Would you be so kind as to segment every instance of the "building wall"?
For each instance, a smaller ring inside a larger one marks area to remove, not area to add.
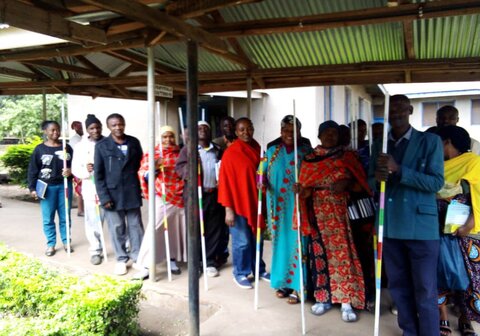
[[[109,98],[99,98],[93,99],[89,97],[83,96],[68,95],[68,126],[75,120],[80,121],[84,124],[87,114],[94,114],[103,123],[103,134],[106,136],[110,134],[106,124],[106,118],[113,113],[119,113],[125,118],[126,126],[125,133],[137,137],[140,141],[144,150],[147,150],[148,132],[147,124],[148,112],[148,105],[146,101]],[[168,101],[162,100],[160,107],[160,124],[163,125],[167,124],[171,126],[175,129],[179,129],[177,101],[173,100]],[[69,129],[69,137],[74,134],[73,130]],[[177,143],[178,141],[178,133],[177,135]],[[158,134],[156,136],[158,140]]]
[[[411,98],[411,102],[414,110],[410,120],[412,125],[417,129],[422,130],[426,130],[429,126],[422,126],[422,120],[423,108],[422,103],[426,102],[449,101],[454,101],[454,105],[459,111],[459,121],[458,125],[466,129],[472,138],[480,139],[480,125],[471,125],[472,99],[480,99],[480,96],[476,96],[450,96],[426,98],[419,99]]]
[[[280,122],[283,117],[288,114],[293,114],[293,102],[295,99],[296,115],[302,123],[302,136],[309,138],[313,146],[319,143],[317,136],[319,124],[326,120],[324,118],[330,114],[324,110],[331,108],[331,118],[340,124],[344,124],[350,122],[346,118],[345,86],[332,86],[332,101],[329,106],[325,106],[328,101],[324,87],[309,87],[282,89],[260,90],[265,96],[261,99],[254,99],[252,103],[252,120],[256,129],[255,138],[260,142],[262,137],[263,127],[263,115],[261,112],[265,109],[265,139],[266,143],[276,138],[280,135]],[[365,114],[370,117],[371,103],[371,98],[362,86],[348,86],[351,91],[351,108],[354,114],[359,116],[359,97],[364,99]],[[234,106],[234,117],[246,116],[246,99],[236,98]]]

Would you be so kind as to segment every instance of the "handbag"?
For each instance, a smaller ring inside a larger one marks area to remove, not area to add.
[[[459,243],[459,241],[457,237],[450,235],[445,235],[440,237],[440,247],[437,271],[438,288],[442,289],[457,290],[464,290],[469,286],[470,282],[469,276],[468,276],[464,260]]]
[[[358,194],[352,193],[349,201],[347,207],[348,218],[350,219],[350,222],[373,222],[375,218],[376,209],[376,205],[372,197],[368,196],[368,194]]]

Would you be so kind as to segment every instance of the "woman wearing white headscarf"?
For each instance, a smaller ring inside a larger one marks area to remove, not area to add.
[[[162,144],[162,148],[158,144],[155,148],[155,162],[156,174],[155,178],[156,210],[156,262],[158,263],[162,261],[166,258],[166,254],[164,230],[165,220],[164,215],[166,214],[168,225],[171,270],[173,274],[181,274],[180,268],[176,265],[176,261],[187,261],[186,244],[186,231],[183,195],[184,182],[175,171],[175,166],[180,150],[175,141],[175,133],[172,127],[168,126],[163,126],[160,130],[160,135]],[[137,279],[147,279],[149,274],[148,268],[151,263],[152,252],[150,248],[152,239],[151,234],[151,230],[147,228],[142,242],[138,258],[135,266],[140,271],[133,276]],[[149,168],[148,164],[149,158],[147,152],[142,159],[141,166],[138,172],[144,197],[148,199],[148,174]],[[165,183],[165,197],[163,197],[162,190],[162,183]]]

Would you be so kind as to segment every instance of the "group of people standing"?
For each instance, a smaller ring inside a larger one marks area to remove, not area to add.
[[[127,261],[131,260],[138,271],[133,277],[140,279],[148,278],[153,252],[158,262],[166,259],[164,231],[167,222],[170,245],[170,264],[173,275],[182,272],[176,263],[186,261],[185,187],[201,185],[206,247],[206,276],[215,277],[229,256],[228,244],[230,233],[234,282],[241,288],[251,289],[255,270],[256,245],[263,253],[263,238],[256,242],[256,230],[268,228],[272,239],[271,275],[260,256],[259,279],[270,282],[276,296],[294,305],[305,294],[315,301],[310,312],[321,316],[338,303],[342,320],[349,323],[358,320],[356,310],[373,309],[375,289],[373,247],[380,182],[386,182],[384,222],[384,262],[390,293],[398,309],[398,322],[405,335],[451,335],[445,303],[454,291],[462,314],[458,324],[463,335],[475,335],[470,320],[479,320],[480,283],[478,257],[480,242],[474,235],[480,231],[480,157],[471,151],[473,142],[465,130],[457,126],[458,112],[449,107],[439,110],[436,128],[423,132],[415,130],[408,121],[413,109],[407,96],[395,95],[390,98],[389,125],[387,153],[381,153],[381,138],[375,140],[371,149],[365,139],[367,126],[361,121],[349,126],[358,128],[358,148],[354,150],[342,136],[342,127],[332,120],[323,122],[318,129],[319,145],[313,149],[308,139],[301,137],[301,122],[290,115],[284,116],[280,126],[280,137],[267,145],[265,155],[260,155],[261,147],[254,137],[254,126],[249,118],[224,118],[221,123],[224,137],[212,140],[210,125],[205,121],[198,122],[199,181],[188,181],[188,148],[180,148],[175,142],[176,132],[171,126],[163,126],[160,131],[161,143],[155,149],[155,188],[157,251],[150,251],[150,230],[144,235],[140,211],[142,197],[148,197],[149,163],[148,153],[144,155],[137,139],[124,133],[125,121],[121,115],[113,114],[106,119],[111,135],[102,138],[101,121],[89,114],[85,123],[88,136],[73,149],[67,148],[67,168],[63,169],[59,126],[55,121],[43,124],[46,141],[35,149],[29,168],[29,186],[35,198],[35,180],[40,179],[48,183],[47,193],[41,203],[48,256],[54,255],[56,241],[54,211],[62,208],[63,178],[73,175],[82,180],[85,209],[85,227],[93,263],[102,263],[102,255],[100,218],[106,218],[116,258],[115,274],[127,274]],[[465,288],[441,288],[436,282],[449,271],[437,267],[445,234],[441,229],[451,200],[470,205],[472,209],[467,221],[447,236],[465,257]],[[64,215],[59,210],[61,238],[66,247]],[[258,196],[266,198],[259,216]],[[454,113],[453,117],[445,118],[443,113]],[[298,230],[302,232],[298,245]],[[300,284],[302,270],[304,283]]]

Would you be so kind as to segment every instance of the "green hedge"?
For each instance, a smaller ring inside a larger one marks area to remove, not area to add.
[[[26,144],[21,144],[8,146],[6,151],[4,155],[0,156],[0,160],[3,164],[8,170],[11,179],[13,183],[18,184],[25,187],[27,186],[27,175],[30,158],[36,146],[42,142],[42,139],[38,137],[34,137],[28,140]]]
[[[0,335],[16,335],[20,336],[33,335],[77,336],[98,335],[139,335],[139,327],[137,319],[139,310],[138,304],[141,296],[141,282],[120,280],[104,275],[92,275],[80,277],[58,271],[20,253],[12,251],[0,244]]]

